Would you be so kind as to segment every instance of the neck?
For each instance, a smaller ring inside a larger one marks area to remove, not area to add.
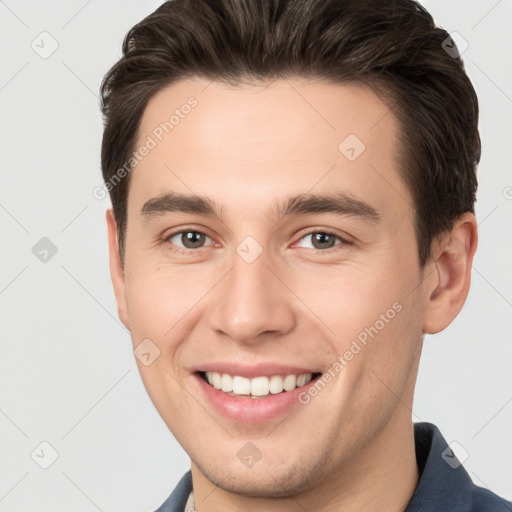
[[[314,510],[320,512],[375,510],[383,512],[403,512],[414,493],[418,480],[413,427],[409,412],[403,405],[399,405],[396,413],[376,438],[350,460],[337,467],[315,487],[290,497],[276,499],[245,496],[231,493],[212,484],[200,471],[196,465],[192,463],[192,475],[195,503],[197,512],[263,510],[270,512],[293,512],[301,510]]]

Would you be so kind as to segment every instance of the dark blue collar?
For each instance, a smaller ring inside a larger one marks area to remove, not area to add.
[[[430,423],[416,423],[414,427],[416,456],[420,477],[417,487],[405,511],[406,512],[506,512],[512,511],[512,504],[500,498],[489,491],[474,485],[466,471],[449,446],[437,427]]]

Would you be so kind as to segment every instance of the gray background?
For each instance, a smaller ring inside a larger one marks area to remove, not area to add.
[[[0,201],[1,264],[0,269],[0,511],[153,511],[167,496],[189,465],[187,456],[172,437],[144,391],[135,363],[128,333],[118,320],[108,269],[106,232],[104,215],[109,199],[96,200],[91,191],[101,183],[99,152],[102,130],[97,94],[102,76],[119,56],[123,36],[130,27],[162,3],[158,1],[0,1],[0,170],[1,174]],[[480,99],[483,157],[479,170],[478,218],[480,225],[480,244],[473,270],[472,288],[464,310],[445,332],[426,339],[414,407],[414,419],[436,423],[459,456],[467,458],[465,465],[474,481],[512,500],[512,257],[512,189],[510,121],[512,117],[512,2],[508,0],[432,0],[423,2],[443,28],[459,33],[470,44],[463,56]],[[47,470],[40,466],[51,463],[54,449],[59,456]]]

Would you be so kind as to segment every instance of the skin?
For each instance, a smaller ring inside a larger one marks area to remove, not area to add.
[[[110,244],[110,265],[120,318],[131,333],[134,347],[149,337],[161,353],[149,367],[137,361],[145,387],[164,421],[191,458],[195,505],[198,512],[264,510],[269,511],[404,510],[418,482],[411,413],[414,388],[424,333],[437,333],[449,325],[461,309],[469,289],[471,264],[478,240],[475,216],[467,213],[433,243],[433,258],[423,270],[419,266],[411,195],[398,173],[397,139],[399,127],[395,118],[372,91],[362,86],[333,84],[297,78],[236,87],[195,78],[173,84],[152,97],[142,118],[138,146],[175,109],[194,96],[199,104],[133,169],[129,188],[125,262],[119,258],[116,223],[111,211],[106,212]],[[326,372],[355,338],[398,301],[403,308],[307,405],[295,404],[287,416],[261,423],[236,422],[219,414],[200,392],[190,368],[211,361],[282,362]],[[275,217],[274,202],[305,192],[321,194],[341,190],[369,203],[380,215],[379,222],[328,213],[296,215],[280,220]],[[219,206],[219,216],[169,212],[144,219],[140,210],[148,200],[170,192],[207,196]],[[337,148],[350,133],[363,141],[367,149],[352,163]],[[249,265],[235,249],[249,235],[261,246],[262,254]],[[249,441],[261,452],[261,458],[251,469],[242,464],[236,453]],[[168,237],[182,229],[206,233],[202,248],[186,248],[180,236]],[[311,233],[335,230],[335,245],[314,249]]]

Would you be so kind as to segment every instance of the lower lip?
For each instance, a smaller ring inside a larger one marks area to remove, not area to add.
[[[294,390],[277,394],[270,394],[264,397],[254,399],[249,396],[232,396],[215,388],[204,381],[200,375],[194,373],[193,377],[199,382],[197,383],[208,400],[219,413],[235,421],[249,423],[263,423],[283,415],[290,412],[294,406],[300,406],[299,395],[308,389],[308,387],[316,382],[317,378],[312,379],[309,383]]]

